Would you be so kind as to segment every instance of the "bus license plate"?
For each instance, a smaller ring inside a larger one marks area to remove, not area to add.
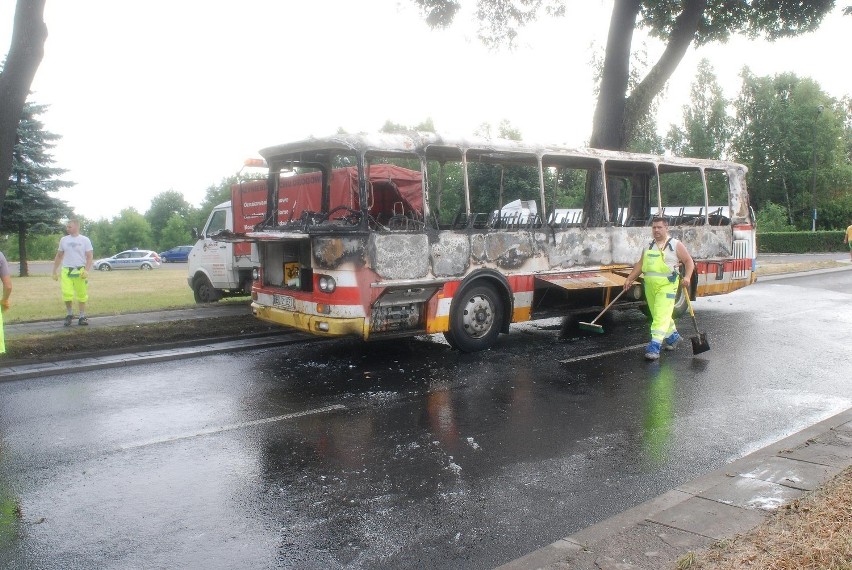
[[[277,308],[293,311],[295,307],[294,301],[294,297],[286,295],[273,294],[273,306]]]

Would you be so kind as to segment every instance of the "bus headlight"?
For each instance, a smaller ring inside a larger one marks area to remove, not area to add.
[[[336,288],[336,282],[333,277],[323,275],[318,278],[318,285],[320,290],[327,293],[332,293]]]
[[[253,268],[251,273],[253,282],[254,281],[258,281],[260,278],[259,268]]]

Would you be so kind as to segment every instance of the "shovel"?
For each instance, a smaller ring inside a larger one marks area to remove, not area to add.
[[[697,335],[690,338],[694,356],[710,350],[710,346],[708,342],[705,334],[700,332],[694,310],[690,298],[689,292],[684,283],[683,288],[689,312],[696,330]]]
[[[628,290],[623,288],[622,291],[614,298],[606,306],[591,322],[578,322],[578,327],[583,330],[594,332],[600,334],[604,333],[604,329],[601,325],[595,324],[612,305]]]

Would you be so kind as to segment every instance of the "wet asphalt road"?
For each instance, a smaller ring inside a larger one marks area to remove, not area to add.
[[[378,344],[333,340],[266,350],[0,384],[0,517],[3,503],[20,505],[20,523],[0,525],[0,568],[491,568],[617,513],[852,405],[847,363],[852,359],[852,270],[764,282],[731,295],[699,300],[696,306],[713,350],[694,358],[688,342],[658,363],[645,364],[641,349],[625,349],[646,341],[646,325],[639,311],[624,312],[605,322],[607,335],[572,333],[561,339],[557,320],[516,326],[493,350],[471,355],[458,354],[434,337]],[[691,321],[682,318],[679,329],[689,337]]]

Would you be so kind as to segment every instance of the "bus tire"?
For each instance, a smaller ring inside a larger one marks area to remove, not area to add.
[[[195,302],[199,304],[217,302],[221,297],[220,292],[215,289],[210,281],[205,275],[200,275],[193,280],[193,290]]]
[[[687,312],[687,304],[683,287],[679,287],[676,294],[675,302],[672,313],[672,317],[675,319],[679,318]],[[652,317],[647,304],[643,304],[640,309],[650,321]],[[644,291],[643,296],[644,298]]]
[[[675,300],[675,304],[673,308],[673,318],[676,319],[683,315],[687,312],[687,303],[686,298],[684,294],[684,287],[680,286],[678,289]]]
[[[445,333],[445,337],[453,347],[463,352],[474,352],[486,349],[493,345],[499,334],[504,316],[503,304],[497,291],[492,285],[485,283],[480,283],[464,289],[455,295],[450,313],[449,331]]]

